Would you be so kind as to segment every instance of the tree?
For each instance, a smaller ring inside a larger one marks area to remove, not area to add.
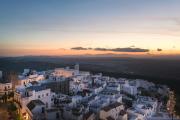
[[[16,105],[15,104],[11,102],[11,103],[8,108],[9,111],[15,112],[17,109]]]

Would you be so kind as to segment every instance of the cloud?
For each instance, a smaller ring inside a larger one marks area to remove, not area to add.
[[[158,48],[157,47],[157,51],[162,51],[162,49]]]
[[[77,50],[90,50],[103,51],[107,51],[120,52],[149,52],[149,49],[135,48],[128,47],[124,48],[116,48],[112,49],[102,48],[87,48],[79,47],[75,47],[70,49]]]
[[[119,52],[149,52],[149,49],[135,48],[131,48],[127,47],[129,48],[118,48],[112,49],[112,51]]]
[[[94,48],[94,50],[101,51],[110,51],[110,49],[102,48]]]
[[[74,50],[88,50],[88,48],[78,47],[75,47],[70,49]]]

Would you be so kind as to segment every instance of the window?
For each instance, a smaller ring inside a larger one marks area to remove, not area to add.
[[[45,111],[45,108],[43,106],[42,108],[42,113],[46,112]]]
[[[44,97],[44,94],[42,94],[42,97]]]
[[[48,96],[48,93],[46,93],[46,96]]]
[[[59,113],[57,111],[56,115],[56,119],[59,119]]]
[[[48,103],[46,103],[46,108],[48,108]]]
[[[40,95],[38,95],[38,98],[40,98]]]

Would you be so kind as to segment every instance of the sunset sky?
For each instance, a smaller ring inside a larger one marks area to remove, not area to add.
[[[0,3],[0,56],[38,55],[53,55],[100,54],[106,53],[123,54],[180,54],[180,0],[28,0],[30,1],[22,0],[2,0]],[[131,48],[147,49],[150,51],[141,53],[128,51],[111,51],[116,48]],[[92,48],[91,50],[71,50],[75,47]],[[99,51],[94,49],[97,48],[104,48],[108,51]],[[157,51],[158,48],[163,50],[161,51]]]

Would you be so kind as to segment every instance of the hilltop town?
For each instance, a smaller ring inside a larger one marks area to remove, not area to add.
[[[175,104],[175,97],[173,92],[167,86],[163,85],[158,85],[148,81],[139,79],[116,78],[105,76],[101,73],[96,74],[92,74],[88,71],[80,71],[78,63],[72,68],[68,67],[64,68],[55,68],[54,70],[38,71],[30,69],[25,69],[22,73],[17,76],[17,79],[11,79],[11,81],[4,82],[0,83],[1,102],[5,103],[10,100],[16,106],[18,110],[18,114],[25,120],[169,120],[173,118],[176,119],[174,108]],[[0,73],[0,78],[3,79],[3,70]],[[14,97],[11,99],[7,99],[9,98],[4,96],[10,96]]]

